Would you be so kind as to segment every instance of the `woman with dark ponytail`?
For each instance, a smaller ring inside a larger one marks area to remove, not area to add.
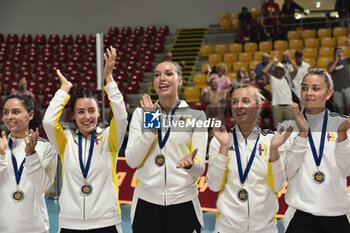
[[[288,186],[286,196],[286,201],[289,206],[284,218],[284,225],[287,233],[296,233],[303,232],[346,233],[350,232],[350,197],[346,182],[347,178],[350,174],[350,143],[349,138],[350,118],[333,112],[332,96],[334,91],[332,79],[326,71],[318,69],[312,69],[307,73],[302,82],[301,91],[301,98],[305,109],[301,112],[296,104],[293,107],[295,117],[282,123],[283,127],[292,126],[296,129],[285,143],[286,156],[285,161],[286,174],[288,179]]]
[[[2,113],[3,113],[3,121],[10,133],[7,137],[4,131],[1,133],[0,144],[0,199],[2,204],[0,206],[0,226],[1,232],[14,233],[20,232],[41,233],[49,231],[49,220],[44,197],[45,192],[50,188],[54,181],[57,161],[56,152],[49,142],[39,137],[39,130],[41,127],[41,115],[36,106],[35,100],[31,96],[21,95],[11,95],[4,102]]]
[[[77,130],[64,129],[59,121],[62,112],[70,97],[69,92],[73,85],[57,69],[57,74],[61,84],[60,88],[55,94],[45,114],[43,124],[49,139],[59,153],[63,165],[62,170],[63,178],[60,198],[59,233],[81,232],[122,233],[121,222],[121,212],[118,197],[118,181],[116,173],[117,155],[123,141],[127,123],[127,115],[122,93],[118,90],[118,86],[113,77],[113,68],[117,57],[116,50],[110,47],[104,56],[105,64],[104,70],[105,90],[108,96],[113,116],[109,127],[103,128],[98,127],[98,119],[100,115],[96,94],[86,88],[80,89],[75,93],[71,105],[73,120],[77,126]]]

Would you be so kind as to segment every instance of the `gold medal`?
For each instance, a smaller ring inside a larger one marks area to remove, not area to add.
[[[85,196],[87,196],[91,195],[91,194],[93,190],[92,186],[90,184],[86,183],[82,185],[81,188],[81,193]]]
[[[158,167],[162,167],[165,163],[165,156],[163,154],[159,154],[155,156],[155,163]]]
[[[16,191],[11,194],[13,195],[11,195],[13,200],[17,203],[22,201],[24,198],[24,192],[18,189]]]
[[[317,171],[313,173],[313,180],[318,184],[322,184],[325,180],[325,174],[321,171]]]
[[[248,191],[245,189],[243,188],[239,190],[237,194],[238,199],[243,202],[247,201],[248,199]]]

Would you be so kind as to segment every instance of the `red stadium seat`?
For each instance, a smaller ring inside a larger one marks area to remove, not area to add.
[[[76,44],[81,45],[85,45],[87,41],[86,36],[81,34],[79,34],[76,36],[75,43]]]
[[[164,45],[163,44],[155,43],[153,49],[154,52],[157,53],[162,53],[164,50]]]
[[[128,36],[132,33],[131,27],[127,26],[124,26],[122,29],[121,34]]]
[[[30,72],[30,74],[32,70],[31,65],[31,64],[26,61],[24,61],[20,63],[18,68],[18,72],[25,71]]]
[[[142,38],[141,41],[143,43],[150,44],[152,42],[152,38],[151,34],[145,33]]]
[[[144,60],[143,62],[142,60],[141,67],[144,72],[151,72],[153,70],[153,66],[151,61]]]
[[[125,93],[138,93],[140,90],[140,84],[136,81],[130,81],[129,83],[128,81],[127,87],[125,91]]]
[[[17,34],[11,33],[10,35],[9,33],[6,39],[6,43],[9,44],[13,45],[18,43],[19,42]]]
[[[133,36],[133,37],[131,36],[136,34],[131,34],[131,35],[128,40],[128,43],[135,44],[135,45],[138,44],[138,37]]]
[[[109,35],[113,37],[117,36],[119,33],[119,28],[117,27],[110,27],[108,32],[108,36]]]
[[[4,43],[5,39],[4,40],[4,35],[0,33],[0,44]]]
[[[46,93],[43,98],[41,105],[42,108],[47,108],[50,102],[54,95],[54,93]]]
[[[51,34],[48,39],[48,44],[55,45],[61,44],[60,43],[60,39],[59,35],[55,34]]]
[[[47,67],[46,63],[43,63],[45,62],[39,60],[39,61],[36,62],[34,68],[34,72],[36,73],[40,71],[44,71],[47,72]]]
[[[9,82],[8,85],[6,92],[6,95],[8,95],[17,90],[18,90],[18,82],[14,80],[14,81]]]
[[[20,43],[23,44],[27,45],[32,44],[33,40],[32,35],[28,34],[23,34],[21,38]]]
[[[142,69],[138,68],[140,69],[134,69],[132,72],[132,76],[136,78],[140,81],[143,81],[144,77],[144,73]]]
[[[80,72],[79,70],[72,69],[74,70],[72,70],[68,72],[69,74],[68,73],[69,81],[71,81],[72,83],[76,83],[80,82],[81,79]]]
[[[166,25],[162,25],[164,26],[160,26],[159,31],[159,33],[163,34],[165,36],[169,34],[169,27]]]
[[[141,26],[137,26],[136,28],[135,26],[133,33],[139,36],[143,35],[144,31],[144,28]]]
[[[46,71],[42,70],[38,71],[37,70],[35,77],[35,82],[39,83],[43,83],[49,80],[49,77]]]
[[[146,32],[147,33],[153,35],[155,35],[157,32],[156,26],[148,26]]]
[[[109,48],[109,47],[112,43],[112,37],[107,34],[108,35],[104,35],[103,39],[103,43],[105,47],[105,48]]]
[[[73,43],[73,36],[69,34],[64,34],[66,35],[63,35],[61,43],[67,45],[72,45]]]
[[[147,50],[151,50],[149,43],[146,43],[142,42],[139,48],[139,53],[143,53]]]
[[[55,93],[57,89],[57,87],[55,81],[50,80],[46,80],[43,85],[42,92],[42,94],[47,95],[45,94],[51,93]]]
[[[129,60],[126,65],[126,70],[131,73],[134,69],[138,68],[137,63],[138,62],[132,61]]]
[[[4,71],[3,69],[1,81],[3,83],[10,83],[14,81],[16,81],[16,79],[14,71],[6,70]]]
[[[96,37],[93,33],[92,35],[90,35],[88,43],[94,45],[96,44]]]
[[[56,73],[56,71],[58,68],[61,72],[65,72],[64,71],[63,67],[61,63],[57,61],[56,61],[52,63],[51,64],[49,71],[52,73]]]
[[[37,34],[34,40],[34,44],[41,45],[47,44],[46,43],[46,36],[42,34],[38,34],[38,36]]]
[[[27,89],[33,92],[33,93],[37,95],[40,94],[40,89],[39,82],[33,80],[28,82],[27,83]]]
[[[38,62],[39,58],[39,54],[35,52],[31,52],[27,54],[27,61],[33,63],[34,63]]]
[[[19,63],[23,61],[24,59],[24,54],[20,52],[14,52],[11,57],[11,61],[17,63]]]

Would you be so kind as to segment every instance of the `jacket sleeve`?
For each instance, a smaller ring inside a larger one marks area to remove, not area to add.
[[[65,148],[67,141],[63,128],[59,121],[60,117],[62,114],[63,110],[69,99],[69,95],[65,92],[61,90],[57,90],[46,111],[44,116],[43,123],[44,128],[49,140],[53,146],[59,154],[62,162],[64,161],[64,156]]]
[[[278,192],[284,187],[286,180],[286,174],[283,159],[280,157],[279,159],[273,162],[269,162],[269,169],[268,174],[272,174],[272,180],[269,179],[270,176],[268,175],[268,182],[271,188],[274,192]]]
[[[140,166],[145,159],[154,142],[158,136],[147,130],[143,130],[142,121],[142,114],[143,110],[141,108],[137,108],[134,112],[131,121],[129,130],[129,134],[127,146],[125,151],[126,161],[128,165],[132,168],[136,168]]]
[[[40,193],[44,193],[50,188],[54,181],[56,173],[57,167],[57,153],[48,141],[40,146],[46,146],[44,152],[43,150],[43,155],[39,155],[39,152],[35,152],[35,153],[31,155],[26,157],[26,161],[24,165],[25,168],[24,171],[30,182],[35,186],[36,190]]]
[[[119,89],[117,84],[114,81],[109,83],[105,86],[105,90],[108,96],[110,103],[111,109],[113,113],[113,117],[110,123],[109,136],[109,142],[111,150],[113,154],[117,155],[120,148],[123,142],[127,125],[128,124],[127,119],[127,114],[124,101],[123,96]]]
[[[192,151],[197,148],[198,150],[196,155],[194,159],[194,162],[191,168],[187,170],[189,174],[190,174],[195,177],[199,177],[204,173],[205,169],[205,160],[207,147],[208,137],[208,133],[207,128],[203,127],[195,127],[195,128],[192,135],[190,152],[194,152]],[[201,110],[201,114],[198,120],[203,122],[206,120],[206,116],[204,112],[202,111]]]
[[[309,147],[307,138],[303,138],[297,135],[299,130],[294,127],[294,131],[283,145],[285,153],[281,154],[281,158],[282,158],[285,164],[286,175],[288,179],[290,179],[294,177],[301,166],[304,160],[305,155],[308,153],[308,149]],[[286,129],[289,125],[283,125]],[[278,131],[279,129],[281,125],[279,125],[278,127]]]
[[[344,178],[345,177],[350,176],[350,146],[349,131],[348,130],[347,137],[344,141],[340,142],[336,142],[335,153],[336,161],[339,168],[340,172]]]
[[[228,169],[228,163],[230,158],[228,155],[226,156],[219,153],[220,144],[216,138],[214,137],[211,141],[209,149],[209,161],[207,174],[206,176],[206,180],[209,187],[212,191],[217,192],[221,190],[225,183]]]
[[[6,159],[6,154],[4,155],[0,155],[0,176],[7,167],[8,165],[8,163]]]

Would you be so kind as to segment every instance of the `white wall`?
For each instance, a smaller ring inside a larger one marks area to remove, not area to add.
[[[49,34],[92,34],[100,31],[107,32],[110,26],[127,26],[168,25],[173,32],[178,28],[189,27],[205,27],[211,24],[217,24],[219,20],[219,14],[222,12],[236,12],[240,11],[242,6],[247,6],[248,8],[257,7],[261,5],[262,0],[171,0],[173,1],[165,0],[0,0],[0,33],[6,34],[11,33],[15,33],[20,34],[25,33],[36,34],[40,33]]]

